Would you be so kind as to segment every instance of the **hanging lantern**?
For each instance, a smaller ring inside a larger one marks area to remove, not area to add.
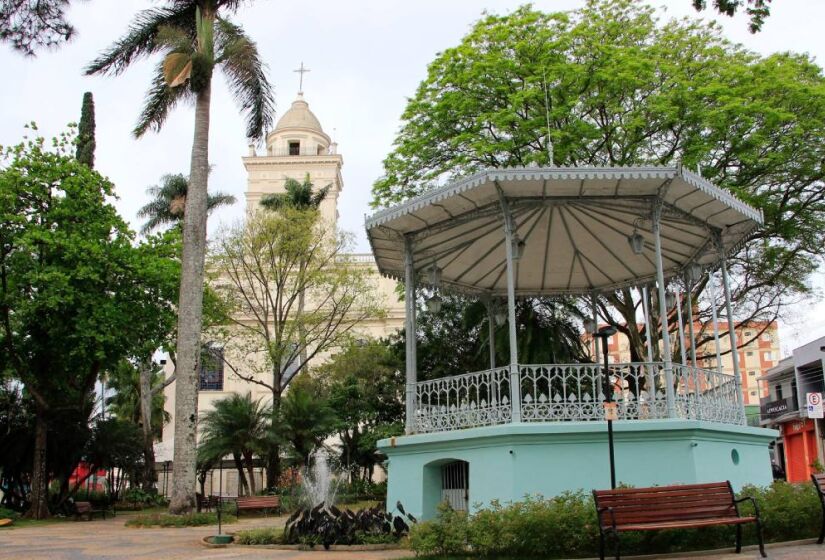
[[[526,243],[517,235],[519,234],[514,234],[512,241],[512,249],[513,259],[516,260],[520,259],[523,255]]]
[[[427,299],[426,304],[429,312],[433,314],[437,314],[441,311],[443,299],[437,294],[435,294]]]
[[[686,275],[689,283],[694,284],[698,282],[702,275],[703,271],[702,266],[695,262],[690,263],[686,270]]]
[[[643,254],[644,250],[644,238],[638,231],[634,226],[634,231],[632,235],[628,236],[627,240],[634,254],[639,255]]]
[[[507,311],[499,305],[494,312],[494,320],[497,326],[502,326],[507,320]]]
[[[669,291],[667,293],[666,291],[665,301],[666,307],[669,309],[675,307],[676,303],[676,296],[673,292]]]
[[[591,318],[584,318],[583,322],[584,331],[590,334],[595,334],[597,325],[595,320]]]
[[[434,263],[429,270],[429,277],[430,283],[432,287],[436,288],[440,287],[442,278],[442,270]]]

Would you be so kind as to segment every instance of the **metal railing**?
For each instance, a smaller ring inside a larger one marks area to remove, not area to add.
[[[509,423],[512,413],[510,399],[510,376],[508,366],[494,369],[420,382],[416,383],[416,408],[414,416],[415,431],[419,433],[447,431],[464,428]]]
[[[519,365],[518,391],[511,393],[509,367],[503,367],[416,383],[416,408],[413,415],[416,433],[436,432],[507,423],[512,419],[512,398],[521,398],[521,422],[604,421],[603,368],[596,364]],[[742,425],[746,421],[734,377],[725,373],[673,363],[672,368],[675,411],[672,417]],[[668,418],[664,364],[660,362],[610,364],[610,384],[619,420],[647,420]]]

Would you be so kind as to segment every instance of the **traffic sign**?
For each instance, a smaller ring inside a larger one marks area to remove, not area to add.
[[[820,419],[825,418],[825,412],[823,409],[823,404],[822,393],[818,392],[809,392],[807,395],[807,414],[809,418]]]

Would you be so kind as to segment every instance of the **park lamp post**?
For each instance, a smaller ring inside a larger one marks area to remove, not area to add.
[[[604,366],[603,389],[606,398],[605,413],[607,419],[608,431],[609,458],[611,485],[611,490],[616,488],[615,458],[614,453],[613,422],[614,411],[612,386],[610,380],[608,357],[608,338],[617,332],[616,326],[608,325],[598,330],[594,335],[601,338],[601,344],[603,352]]]

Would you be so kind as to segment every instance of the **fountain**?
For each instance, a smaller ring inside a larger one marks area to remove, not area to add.
[[[301,491],[302,497],[307,507],[312,508],[322,504],[327,508],[334,504],[335,499],[339,482],[337,478],[333,477],[330,468],[326,451],[323,449],[318,449],[313,455],[313,461],[311,467],[304,469],[302,474]]]

